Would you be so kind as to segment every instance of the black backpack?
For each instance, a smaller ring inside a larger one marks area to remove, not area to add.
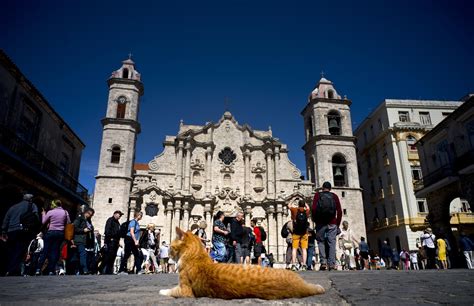
[[[294,222],[294,233],[299,235],[304,234],[306,233],[308,226],[308,221],[307,214],[306,210],[301,211],[299,208]]]
[[[121,238],[125,238],[126,237],[129,230],[128,231],[129,223],[131,221],[127,221],[123,222],[120,226],[120,236]]]
[[[38,238],[37,240],[36,238],[32,240],[30,245],[28,251],[29,254],[33,254],[36,250],[38,247]]]
[[[315,215],[315,222],[321,224],[327,224],[335,217],[336,213],[336,204],[334,200],[332,192],[320,192],[316,210]]]
[[[281,232],[281,234],[282,238],[286,238],[288,237],[290,233],[288,229],[288,223],[284,223],[286,224],[282,227]]]
[[[20,217],[20,222],[24,231],[35,233],[39,232],[39,231],[41,227],[41,223],[38,214],[33,211],[33,204],[29,201],[27,211],[23,213]]]
[[[140,248],[148,249],[147,248],[149,247],[148,242],[148,230],[144,231],[143,230],[139,240],[139,244]]]
[[[261,239],[262,243],[264,241],[266,241],[267,237],[267,235],[263,227],[261,226],[259,226],[260,231],[261,235]]]

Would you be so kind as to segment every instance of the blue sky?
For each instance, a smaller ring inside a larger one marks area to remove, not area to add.
[[[303,121],[300,114],[323,69],[327,78],[333,81],[339,93],[352,99],[352,119],[356,127],[383,98],[411,98],[455,100],[474,90],[474,25],[472,19],[474,4],[469,1],[233,1],[54,1],[5,0],[0,3],[0,45],[86,143],[81,166],[80,180],[92,193],[97,166],[101,136],[100,120],[105,114],[108,89],[106,81],[112,71],[117,69],[131,51],[146,88],[139,117],[143,127],[137,143],[137,162],[147,162],[161,152],[165,135],[176,135],[180,119],[195,124],[219,120],[225,108],[225,96],[230,99],[230,109],[240,123],[247,123],[255,129],[267,129],[271,124],[274,135],[289,145],[291,159],[303,172],[305,167],[302,146],[304,142]]]

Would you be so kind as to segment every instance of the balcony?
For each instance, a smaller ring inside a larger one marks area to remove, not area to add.
[[[403,221],[399,219],[398,215],[395,215],[395,216],[387,218],[383,218],[381,219],[375,218],[372,223],[372,229],[375,230],[380,230],[401,225],[401,221]]]
[[[409,148],[408,153],[408,160],[419,160],[419,158],[418,151],[416,150],[410,150]]]
[[[383,165],[386,167],[390,166],[390,161],[387,155],[386,154],[383,158]]]
[[[414,186],[416,192],[439,181],[447,177],[454,176],[456,176],[456,172],[454,170],[452,165],[446,165],[441,167],[435,171],[427,175],[422,179],[414,182]],[[472,163],[472,161],[469,162]]]
[[[381,189],[377,192],[377,199],[380,200],[384,199],[385,198],[384,191],[385,190]]]
[[[458,157],[457,158],[453,166],[455,170],[459,171],[465,168],[474,164],[474,149],[473,149]]]
[[[388,184],[387,195],[389,196],[393,196],[394,194],[394,188],[392,184],[390,184],[389,186]]]
[[[474,214],[471,212],[458,212],[454,213],[451,213],[451,217],[450,221],[451,225],[457,225],[470,224],[474,224]]]
[[[88,194],[88,190],[75,179],[66,172],[44,156],[14,133],[3,126],[0,126],[0,152],[2,152],[14,160],[18,161],[24,165],[35,170],[53,181],[86,202]]]

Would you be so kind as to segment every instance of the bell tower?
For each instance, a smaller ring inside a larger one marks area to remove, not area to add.
[[[96,211],[94,221],[96,227],[102,234],[106,220],[111,216],[115,210],[120,210],[127,215],[129,207],[129,199],[132,182],[132,174],[135,156],[135,149],[137,136],[140,132],[140,125],[138,121],[139,103],[144,90],[140,74],[136,69],[133,61],[130,57],[122,63],[122,67],[114,72],[108,80],[109,91],[106,115],[101,121],[103,128],[103,132],[98,169],[94,193],[93,206]]]
[[[314,183],[317,191],[321,190],[322,184],[326,181],[331,182],[333,192],[339,196],[343,211],[343,219],[348,221],[355,237],[366,236],[362,197],[362,191],[360,187],[356,154],[355,139],[352,130],[350,109],[351,101],[340,96],[334,87],[333,83],[322,76],[309,96],[307,104],[301,113],[304,119],[306,142],[304,146],[307,175],[309,180]]]

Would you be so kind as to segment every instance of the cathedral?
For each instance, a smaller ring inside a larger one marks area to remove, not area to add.
[[[98,229],[103,229],[105,222],[118,208],[132,219],[135,211],[143,212],[142,226],[152,223],[162,230],[161,240],[168,242],[173,238],[176,225],[187,230],[202,220],[206,220],[208,236],[211,236],[213,216],[219,210],[231,217],[239,211],[244,213],[246,226],[250,226],[250,220],[255,219],[267,231],[266,249],[280,261],[284,260],[287,244],[280,234],[281,227],[289,220],[288,203],[297,199],[305,199],[310,204],[315,192],[324,180],[338,182],[334,191],[339,194],[344,210],[344,219],[349,219],[358,234],[365,235],[361,194],[359,186],[354,141],[350,121],[349,100],[340,98],[329,81],[322,79],[310,96],[303,112],[307,142],[303,148],[306,153],[308,180],[301,176],[301,171],[289,160],[287,146],[274,137],[271,130],[263,131],[255,130],[245,124],[241,125],[230,112],[225,112],[217,122],[198,125],[180,123],[178,134],[164,138],[163,151],[147,163],[135,163],[135,147],[140,128],[138,117],[140,98],[145,91],[132,59],[126,59],[119,70],[113,72],[108,81],[109,93],[106,117],[102,119],[103,135],[93,203],[96,213],[94,222]],[[336,125],[339,129],[338,135],[332,135],[330,129],[335,130]],[[323,127],[328,118],[331,125],[329,129]]]

